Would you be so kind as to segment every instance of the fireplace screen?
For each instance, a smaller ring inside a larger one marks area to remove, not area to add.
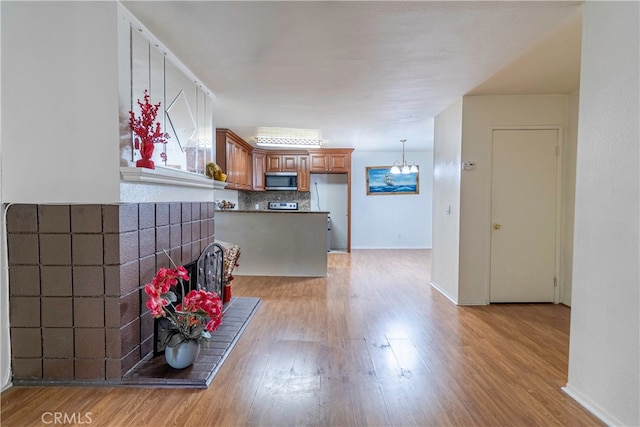
[[[197,260],[197,272],[196,277],[197,289],[204,289],[208,291],[214,292],[223,300],[224,294],[223,278],[224,252],[222,246],[217,243],[212,243],[206,247]]]

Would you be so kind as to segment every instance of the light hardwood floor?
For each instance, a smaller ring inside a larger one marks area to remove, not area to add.
[[[1,426],[43,425],[42,414],[59,412],[91,426],[247,426],[505,426],[556,425],[589,426],[602,424],[560,390],[566,384],[570,309],[560,305],[495,305],[479,307],[457,307],[429,286],[430,250],[356,250],[349,254],[329,254],[329,277],[320,279],[298,278],[235,277],[233,296],[260,296],[262,305],[207,390],[171,389],[56,387],[13,387],[2,393]]]

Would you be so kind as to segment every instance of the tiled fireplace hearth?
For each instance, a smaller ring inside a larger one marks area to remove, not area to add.
[[[13,384],[46,382],[75,383],[120,383],[124,375],[153,350],[153,319],[145,305],[144,284],[151,280],[158,268],[169,266],[169,261],[162,249],[166,250],[176,263],[185,264],[196,260],[203,249],[214,240],[214,206],[212,202],[194,203],[158,203],[103,205],[11,205],[7,212],[10,317]]]

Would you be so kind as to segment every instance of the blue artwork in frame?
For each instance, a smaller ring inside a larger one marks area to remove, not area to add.
[[[390,170],[391,166],[371,166],[366,168],[366,175],[367,195],[388,195],[411,194],[419,194],[419,172],[404,174],[391,174]]]

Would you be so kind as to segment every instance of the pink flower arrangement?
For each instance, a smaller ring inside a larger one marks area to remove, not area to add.
[[[222,302],[217,293],[203,290],[191,290],[185,295],[185,288],[184,281],[189,281],[188,271],[182,266],[177,266],[173,268],[160,268],[151,282],[145,285],[144,289],[149,298],[146,303],[147,307],[156,318],[166,317],[170,322],[171,326],[168,332],[167,346],[172,346],[186,340],[199,340],[207,337],[220,326],[222,318]],[[177,296],[173,290],[179,283],[183,297],[182,302],[174,306],[173,302],[177,302]]]
[[[155,169],[154,163],[151,159],[154,149],[154,143],[161,143],[166,144],[167,140],[170,136],[166,133],[162,133],[160,122],[155,122],[161,102],[154,105],[149,102],[149,94],[147,88],[144,91],[144,103],[138,99],[137,102],[141,111],[141,117],[135,117],[134,111],[129,111],[130,118],[129,125],[134,134],[134,145],[135,149],[139,150],[142,158],[136,162],[136,166]],[[167,161],[166,153],[162,152],[161,155],[162,160]]]

